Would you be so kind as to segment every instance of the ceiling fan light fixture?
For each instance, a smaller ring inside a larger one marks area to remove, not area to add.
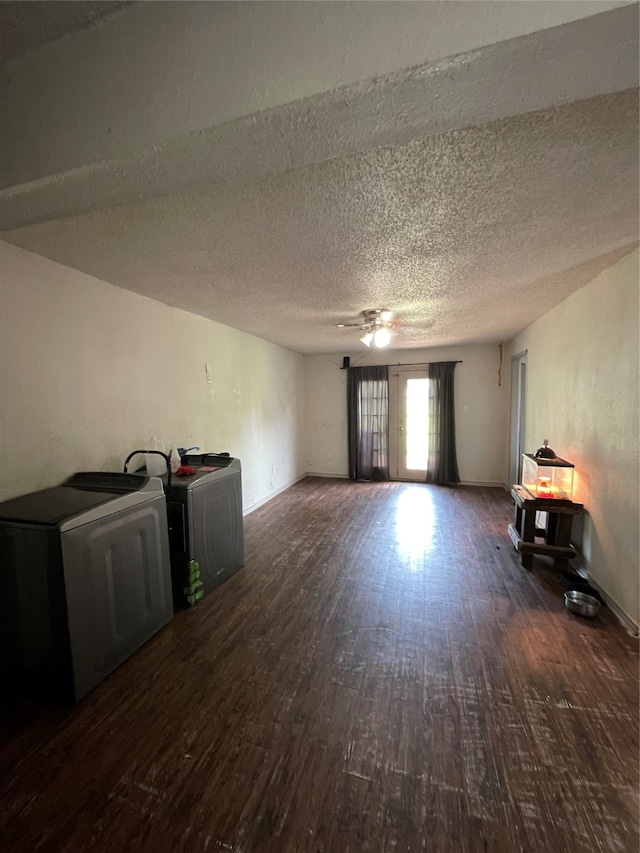
[[[391,337],[390,330],[386,326],[382,326],[377,328],[373,334],[373,340],[374,346],[378,348],[382,348],[386,347],[390,343]]]
[[[349,324],[341,323],[337,324],[337,328],[346,328],[350,326],[358,326],[363,333],[359,339],[362,344],[367,347],[373,346],[377,348],[387,347],[391,340],[391,331],[394,327],[394,323],[391,318],[393,317],[393,312],[387,309],[369,309],[362,312],[363,320],[362,324]]]

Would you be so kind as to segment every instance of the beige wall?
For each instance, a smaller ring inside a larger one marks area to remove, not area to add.
[[[461,360],[455,370],[456,430],[458,463],[461,480],[465,482],[504,484],[504,461],[507,451],[504,423],[508,415],[508,391],[504,365],[502,386],[498,386],[499,350],[497,345],[471,345],[428,349],[364,351],[350,353],[352,366]],[[307,470],[314,473],[342,476],[348,476],[346,400],[346,371],[341,370],[343,354],[305,356],[307,420]]]
[[[78,470],[120,470],[127,454],[157,434],[168,447],[173,440],[181,446],[199,445],[205,451],[227,451],[242,460],[245,511],[291,483],[304,474],[304,380],[303,357],[254,337],[120,289],[0,241],[0,500],[54,484]],[[205,361],[212,364],[212,384],[206,384]]]
[[[635,623],[639,622],[639,403],[639,291],[638,251],[633,252],[553,309],[513,340],[510,354],[528,350],[526,411],[526,446],[531,453],[547,437],[554,451],[576,465],[574,500],[584,503],[588,513],[582,535],[583,564],[592,578]]]

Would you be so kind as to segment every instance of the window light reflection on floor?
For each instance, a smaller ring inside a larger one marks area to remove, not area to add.
[[[435,518],[433,502],[430,492],[426,486],[417,485],[404,491],[398,499],[396,506],[396,539],[398,546],[399,555],[406,560],[406,567],[413,572],[423,571],[426,567],[424,559],[434,548]]]

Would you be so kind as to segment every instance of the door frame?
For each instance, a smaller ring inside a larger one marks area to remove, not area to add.
[[[520,464],[525,445],[526,419],[526,385],[527,363],[527,349],[511,358],[510,418],[509,465],[509,478],[508,487],[519,482],[520,478]]]

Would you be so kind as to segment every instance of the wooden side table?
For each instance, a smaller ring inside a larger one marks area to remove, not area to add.
[[[534,553],[552,557],[557,568],[567,570],[569,559],[575,557],[577,552],[571,545],[571,532],[573,516],[582,513],[584,509],[583,504],[562,500],[535,498],[522,485],[513,485],[511,494],[515,502],[515,522],[508,527],[509,535],[515,547],[521,554],[522,565],[527,568],[531,568]],[[536,515],[539,511],[547,513],[546,527],[541,528],[536,527]]]

